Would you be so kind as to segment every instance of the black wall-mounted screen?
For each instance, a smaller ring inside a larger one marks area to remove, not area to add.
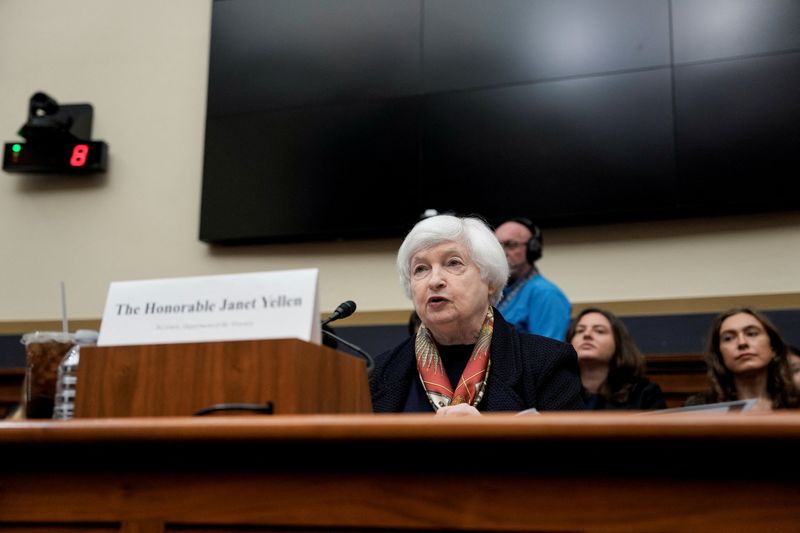
[[[427,208],[481,214],[493,224],[507,217],[525,215],[544,227],[797,209],[800,184],[800,1],[788,0],[215,0],[213,4],[200,230],[200,239],[209,243],[238,244],[402,236]]]

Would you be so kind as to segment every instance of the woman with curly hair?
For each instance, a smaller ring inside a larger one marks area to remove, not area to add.
[[[584,397],[588,409],[599,410],[623,409],[634,410],[662,409],[667,407],[660,387],[644,377],[645,369],[645,361],[624,323],[610,311],[598,308],[587,308],[582,311],[572,320],[566,336],[577,352]]]
[[[690,397],[685,405],[693,405],[749,399],[757,400],[753,409],[762,410],[800,407],[800,397],[794,384],[788,359],[788,346],[775,326],[764,314],[751,308],[741,307],[723,312],[712,321],[705,355],[709,390],[704,393]]]

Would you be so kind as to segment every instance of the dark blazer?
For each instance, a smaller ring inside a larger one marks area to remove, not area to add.
[[[576,352],[570,344],[545,337],[519,332],[503,318],[500,312],[494,309],[494,329],[490,349],[491,366],[483,397],[477,406],[479,411],[518,411],[534,408],[540,411],[584,409]],[[413,380],[418,378],[414,348],[414,337],[410,337],[400,345],[377,356],[370,380],[373,408],[374,412],[402,412]]]

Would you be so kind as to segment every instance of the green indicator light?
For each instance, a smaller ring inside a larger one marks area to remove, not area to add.
[[[22,147],[20,144],[16,144],[16,143],[12,145],[12,150],[14,153],[18,153],[21,152]]]

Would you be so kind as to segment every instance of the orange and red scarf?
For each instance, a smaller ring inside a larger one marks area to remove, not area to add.
[[[428,329],[422,324],[418,330],[415,341],[415,348],[418,371],[427,395],[435,411],[444,406],[465,403],[475,406],[479,403],[483,395],[490,365],[489,350],[493,331],[494,317],[490,306],[471,356],[454,391],[446,373],[435,343]]]

